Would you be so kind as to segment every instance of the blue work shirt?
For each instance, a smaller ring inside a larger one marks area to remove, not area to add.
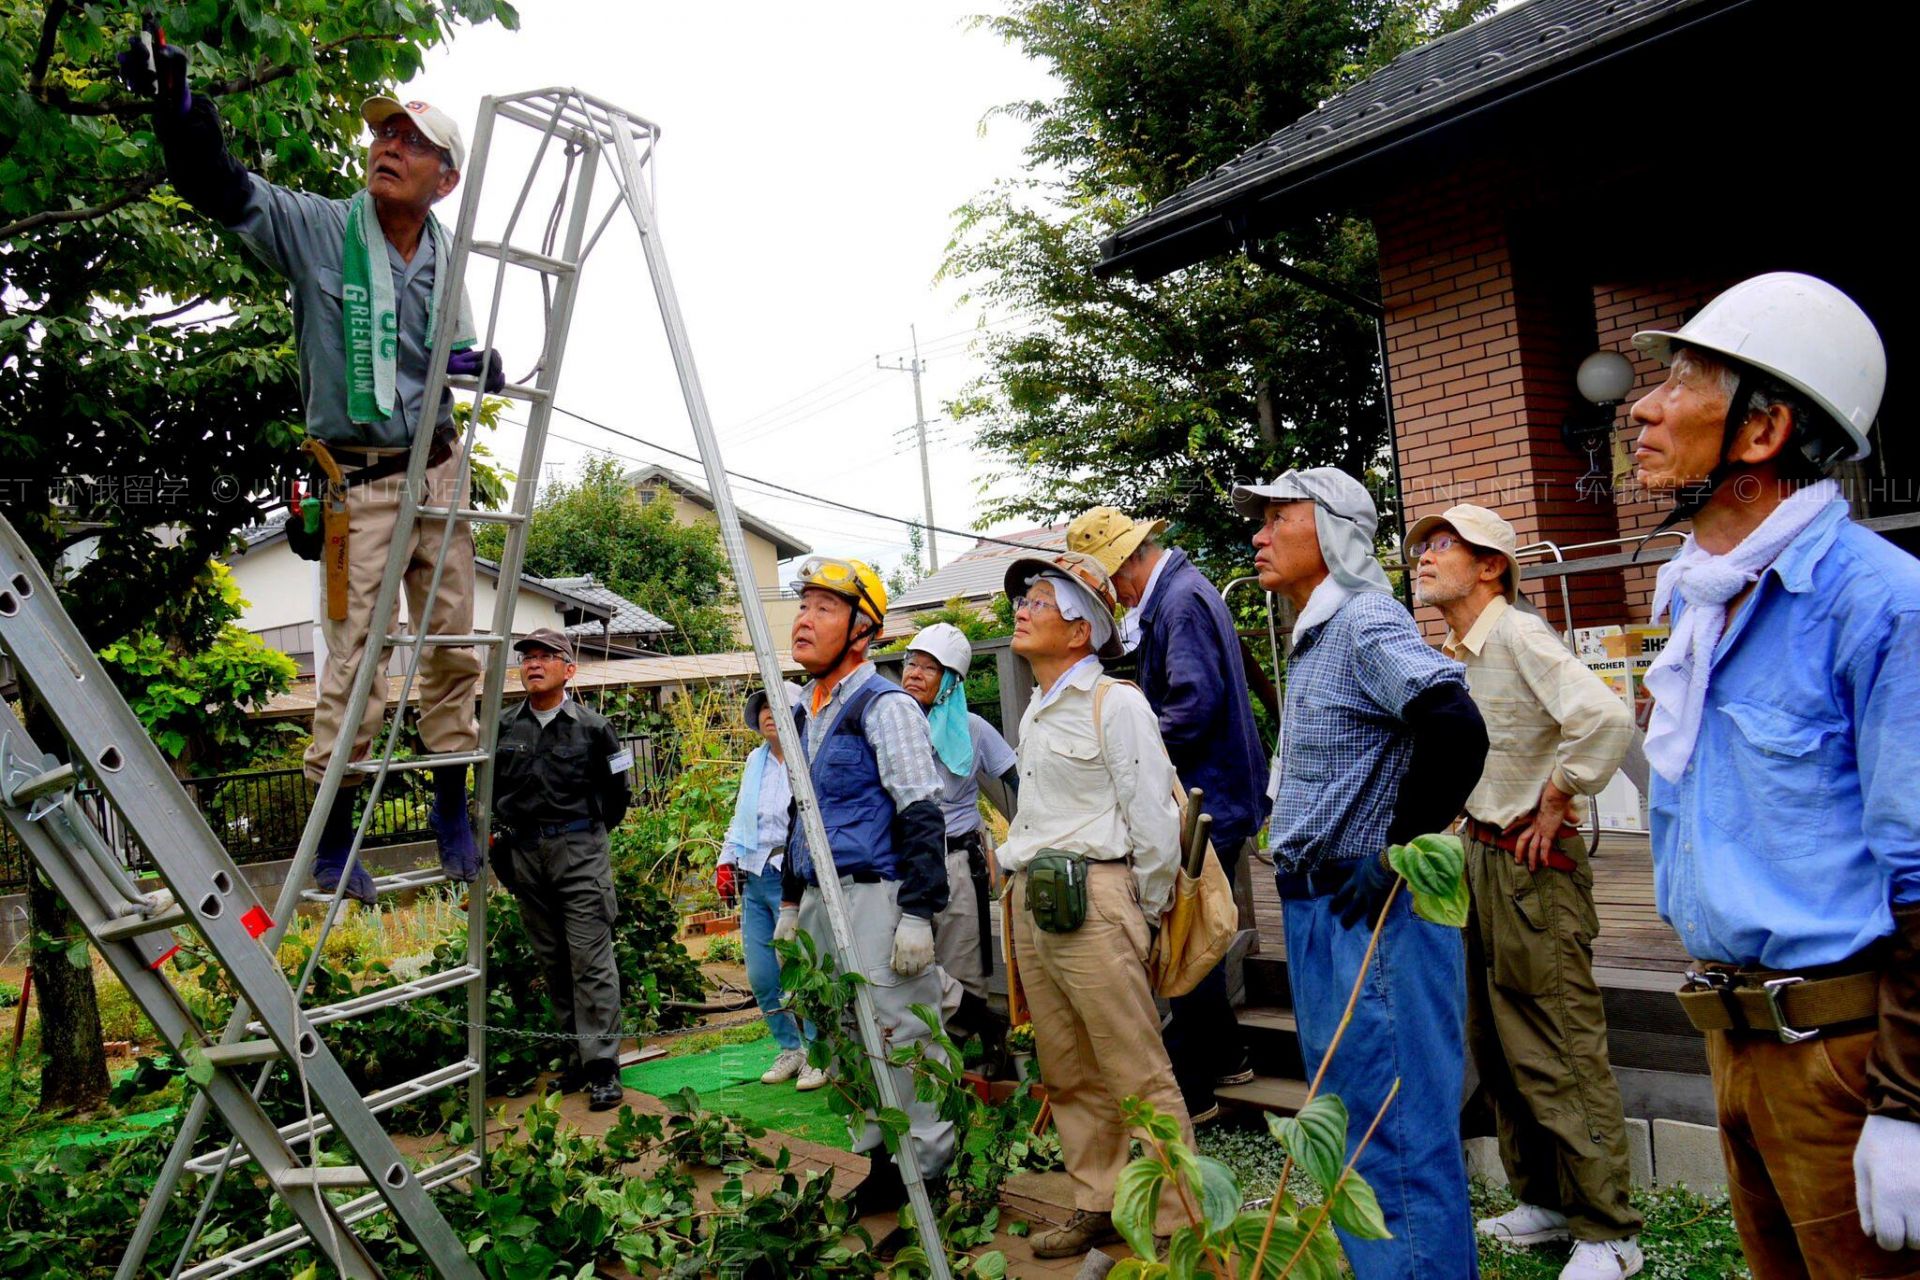
[[[1424,691],[1447,680],[1465,686],[1464,668],[1425,642],[1409,612],[1393,596],[1371,591],[1352,595],[1328,620],[1303,634],[1287,666],[1284,712],[1268,846],[1279,876],[1379,854],[1385,847],[1401,781],[1411,760],[1413,740],[1402,713]]]
[[[1696,958],[1789,970],[1844,960],[1893,931],[1890,903],[1920,902],[1920,561],[1849,519],[1845,502],[1833,502],[1793,540],[1764,574],[1714,649],[1702,721],[1691,760],[1678,783],[1654,775],[1649,793],[1658,910]]]

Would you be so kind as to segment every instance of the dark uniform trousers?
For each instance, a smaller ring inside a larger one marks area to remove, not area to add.
[[[610,865],[610,841],[605,827],[597,824],[588,831],[562,833],[515,845],[508,855],[513,862],[510,874],[523,907],[522,919],[567,1034],[585,1037],[576,1042],[580,1064],[617,1063],[621,1011],[619,980],[612,933],[619,914]]]
[[[1467,1035],[1485,1098],[1494,1112],[1502,1161],[1518,1200],[1566,1214],[1574,1238],[1595,1241],[1624,1238],[1640,1231],[1642,1218],[1629,1202],[1630,1180],[1621,1099],[1609,1063],[1604,1009],[1593,971],[1592,948],[1598,925],[1585,841],[1574,835],[1555,846],[1578,865],[1572,873],[1546,868],[1531,872],[1508,852],[1467,837],[1466,868],[1472,904],[1466,932],[1468,1004]]]

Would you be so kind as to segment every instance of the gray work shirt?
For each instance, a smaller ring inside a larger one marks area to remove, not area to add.
[[[943,812],[946,834],[951,837],[981,829],[984,824],[979,809],[980,781],[998,778],[1018,765],[1015,753],[994,727],[978,714],[969,712],[968,723],[974,754],[974,771],[964,777],[954,773],[935,755],[935,763],[941,783],[940,805]]]
[[[411,263],[404,260],[391,243],[386,244],[398,311],[399,339],[395,375],[394,416],[377,424],[353,423],[348,416],[342,289],[342,257],[348,202],[290,190],[250,174],[252,193],[243,216],[231,229],[270,267],[291,281],[301,392],[308,434],[331,444],[405,448],[412,443],[413,425],[420,420],[431,341],[427,326],[436,269],[432,235],[424,231]],[[436,424],[452,424],[452,394],[443,389]]]

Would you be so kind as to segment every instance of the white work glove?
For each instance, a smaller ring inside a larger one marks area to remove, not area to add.
[[[935,953],[933,932],[930,921],[911,915],[902,915],[896,930],[891,967],[897,975],[908,978],[919,976],[933,963]]]
[[[783,905],[780,910],[772,936],[772,942],[789,942],[795,939],[798,931],[798,906]]]
[[[1920,1249],[1920,1124],[1882,1115],[1868,1116],[1854,1154],[1857,1206],[1863,1231],[1885,1250]]]

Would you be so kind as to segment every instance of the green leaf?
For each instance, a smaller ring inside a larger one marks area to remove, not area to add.
[[[1335,1223],[1350,1234],[1363,1239],[1385,1239],[1391,1236],[1385,1224],[1383,1212],[1373,1191],[1358,1172],[1348,1174],[1340,1184],[1331,1202],[1331,1215]]]
[[[206,1056],[204,1048],[196,1041],[188,1039],[184,1042],[181,1056],[185,1064],[185,1073],[188,1079],[203,1087],[211,1082],[215,1068]]]
[[[1458,837],[1448,834],[1431,834],[1418,837],[1407,844],[1393,846],[1387,851],[1389,864],[1406,879],[1413,892],[1413,909],[1422,919],[1450,927],[1463,927],[1467,921],[1470,903],[1464,872],[1464,849]]]
[[[83,939],[70,944],[64,953],[66,961],[74,968],[83,970],[90,967],[90,952],[89,943]]]
[[[1199,1192],[1203,1216],[1209,1231],[1220,1231],[1233,1221],[1241,1206],[1242,1198],[1235,1174],[1231,1168],[1219,1160],[1205,1156],[1198,1156],[1193,1159],[1198,1167]]]
[[[1268,1123],[1271,1134],[1324,1192],[1332,1187],[1345,1163],[1348,1117],[1344,1103],[1335,1095],[1323,1094],[1314,1097],[1296,1116],[1286,1117],[1268,1114]]]
[[[1004,1254],[998,1251],[989,1251],[975,1256],[973,1262],[974,1274],[984,1280],[1000,1280],[1007,1275],[1007,1260]]]
[[[1131,1163],[1124,1169],[1115,1187],[1114,1202],[1111,1214],[1115,1227],[1137,1254],[1144,1258],[1153,1258],[1154,1226],[1165,1175],[1163,1165],[1151,1158],[1142,1158]]]

